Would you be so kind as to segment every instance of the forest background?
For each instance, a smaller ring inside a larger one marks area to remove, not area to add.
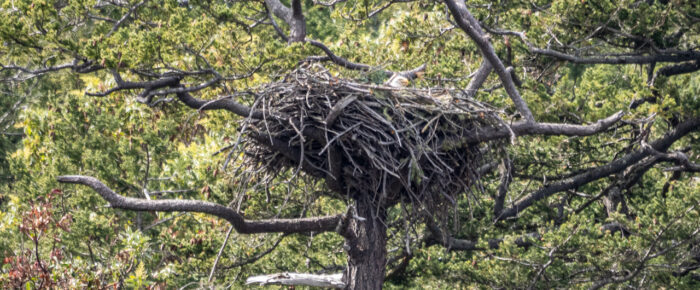
[[[405,216],[406,203],[388,206],[384,288],[458,288],[476,285],[507,288],[571,287],[592,288],[619,285],[643,288],[697,288],[700,284],[700,164],[700,5],[694,1],[601,1],[597,0],[479,1],[374,0],[294,1],[3,0],[0,10],[0,180],[0,283],[3,287],[134,288],[241,287],[250,276],[283,272],[326,274],[341,273],[348,267],[344,236],[331,231],[319,231],[246,234],[237,232],[225,219],[198,212],[131,211],[111,208],[92,188],[58,183],[59,175],[93,176],[121,195],[145,199],[194,199],[228,206],[249,220],[343,215],[356,199],[329,194],[327,184],[291,167],[269,180],[250,173],[240,148],[246,117],[222,106],[222,110],[191,108],[181,97],[181,88],[198,99],[207,101],[233,95],[237,103],[255,107],[255,96],[241,94],[281,80],[295,69],[322,65],[332,77],[376,85],[382,85],[393,73],[410,72],[411,88],[446,88],[459,91],[496,109],[498,116],[516,130],[475,146],[492,153],[473,169],[479,176],[450,206],[450,219],[437,229],[421,215]],[[542,124],[517,131],[514,123],[531,118]],[[155,86],[155,82],[176,76],[179,85]],[[546,124],[573,125],[559,130]]]

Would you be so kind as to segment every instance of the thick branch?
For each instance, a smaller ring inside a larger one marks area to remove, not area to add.
[[[675,65],[671,65],[660,68],[657,72],[658,75],[671,76],[681,74],[691,73],[700,70],[700,60],[696,60],[698,61],[692,62],[679,64]]]
[[[292,0],[292,8],[286,6],[278,0],[265,0],[266,7],[273,14],[283,20],[290,28],[290,34],[288,40],[289,43],[298,42],[304,42],[306,35],[306,24],[302,9],[301,0]]]
[[[579,213],[601,198],[608,196],[612,190],[617,190],[618,192],[622,190],[628,190],[638,182],[644,174],[661,160],[659,157],[651,156],[641,161],[627,169],[621,175],[618,180],[607,187],[597,195],[589,199],[582,205],[575,210],[574,213]]]
[[[97,179],[93,177],[76,175],[72,176],[61,176],[56,179],[62,183],[80,184],[89,186],[110,203],[110,207],[136,211],[193,212],[210,214],[224,219],[230,222],[237,232],[246,234],[275,232],[286,233],[317,232],[334,231],[342,215],[309,218],[287,219],[249,220],[244,219],[241,215],[232,209],[218,204],[203,201],[189,200],[148,200],[126,197],[117,194]]]
[[[659,62],[681,62],[700,59],[700,52],[689,51],[667,54],[639,55],[606,56],[600,57],[580,57],[548,49],[535,48],[534,46],[528,45],[531,52],[534,53],[548,56],[578,64],[647,64]]]
[[[404,251],[402,254],[388,262],[387,261],[387,265],[391,265],[396,261],[401,260],[397,265],[390,269],[385,277],[385,280],[391,280],[399,276],[404,273],[413,257],[411,253]]]
[[[301,0],[292,0],[292,21],[293,22],[289,23],[290,27],[290,34],[289,41],[290,43],[295,42],[303,42],[306,36],[306,24],[305,19],[303,14]]]
[[[680,151],[673,152],[667,153],[660,152],[648,144],[642,141],[642,147],[655,157],[662,161],[669,161],[674,162],[678,164],[678,170],[693,172],[700,172],[700,164],[695,163],[690,161],[688,157],[684,152]]]
[[[426,225],[431,234],[426,237],[426,244],[428,245],[438,244],[443,246],[449,251],[469,251],[484,250],[486,249],[478,247],[476,241],[455,238],[441,230],[438,226],[431,222],[426,222]],[[515,239],[514,244],[520,247],[528,247],[534,244],[533,241],[541,239],[541,236],[537,232],[525,234]],[[503,241],[503,239],[492,239],[488,240],[488,248],[493,249],[498,249]]]
[[[179,84],[181,77],[179,76],[175,76],[165,77],[158,79],[150,81],[138,82],[124,81],[121,76],[117,71],[112,71],[112,74],[117,85],[117,86],[107,90],[103,92],[95,93],[91,93],[87,92],[86,95],[91,96],[97,96],[101,97],[106,96],[117,91],[135,89],[145,89],[147,94],[150,90],[171,86],[175,86]]]
[[[493,67],[495,71],[499,76],[506,91],[520,113],[527,122],[534,122],[534,117],[527,105],[519,94],[511,75],[495,52],[488,38],[481,30],[478,23],[469,12],[463,1],[449,0],[444,0],[459,27],[476,43],[483,55]]]
[[[287,35],[285,35],[275,19],[274,14],[271,10],[270,6],[266,5],[267,14],[271,24],[280,38],[286,42],[289,42],[289,39]]]
[[[254,111],[248,106],[233,101],[232,96],[210,101],[198,99],[193,97],[188,92],[176,93],[177,98],[186,105],[194,109],[201,110],[213,110],[224,109],[240,116],[253,118],[254,119],[259,119],[263,118],[263,112],[259,111]]]
[[[439,244],[446,248],[448,251],[457,250],[462,251],[466,251],[483,250],[483,248],[477,247],[477,242],[469,240],[461,239],[457,239],[453,237],[447,233],[441,230],[439,226],[428,217],[429,221],[426,221],[426,226],[432,235],[426,238],[426,242],[428,246],[434,244]]]
[[[117,71],[112,71],[113,76],[117,85],[114,87],[103,92],[95,93],[86,93],[86,95],[93,96],[106,96],[117,91],[135,89],[144,89],[138,97],[147,99],[142,102],[150,103],[150,98],[158,94],[167,94],[174,93],[181,102],[190,107],[199,110],[215,110],[224,109],[241,116],[254,118],[256,119],[263,118],[263,113],[259,111],[254,111],[249,107],[232,100],[234,96],[243,94],[254,95],[253,93],[245,92],[211,101],[202,100],[192,97],[189,92],[199,90],[212,85],[222,79],[218,75],[211,80],[198,86],[192,87],[186,87],[179,84],[183,76],[166,76],[155,80],[139,82],[124,81],[121,76]],[[166,87],[171,89],[155,92],[154,90]]]
[[[503,158],[502,163],[499,169],[501,175],[500,182],[495,200],[494,207],[494,216],[499,216],[502,210],[503,210],[505,198],[512,180],[512,161],[507,156]]]
[[[265,285],[274,284],[300,286],[324,287],[333,288],[345,288],[346,284],[342,281],[343,275],[342,273],[326,275],[324,274],[314,274],[292,273],[279,273],[275,274],[271,274],[249,277],[246,281],[246,285],[255,284]]]
[[[643,55],[636,54],[613,56],[587,57],[581,57],[564,53],[549,49],[543,49],[534,47],[532,44],[526,41],[526,45],[528,45],[530,52],[548,56],[578,64],[647,64],[659,62],[682,62],[700,59],[700,52],[690,51],[683,51],[674,53]],[[516,33],[523,39],[524,35],[520,33]]]
[[[613,115],[589,125],[562,124],[554,123],[530,123],[526,121],[520,121],[510,125],[510,129],[504,126],[496,127],[489,127],[477,128],[473,131],[467,132],[457,142],[477,143],[489,141],[498,139],[511,138],[511,132],[517,136],[534,135],[550,135],[573,136],[590,136],[605,131],[620,120],[624,114],[621,110]]]
[[[557,123],[536,123],[518,122],[511,126],[511,129],[518,135],[554,135],[577,136],[589,136],[600,132],[608,128],[619,121],[623,117],[624,112],[620,111],[604,119],[599,120],[595,123],[588,125],[559,124]]]
[[[478,70],[474,73],[473,77],[470,82],[467,86],[465,90],[467,97],[474,97],[476,94],[479,88],[481,88],[483,84],[486,80],[493,69],[491,65],[487,60],[483,60],[481,65]]]
[[[700,59],[696,60],[697,61],[673,65],[669,65],[661,68],[655,73],[649,82],[650,85],[653,85],[659,75],[663,76],[668,77],[681,74],[691,73],[700,70]]]
[[[273,14],[287,23],[291,22],[292,20],[292,10],[288,7],[283,4],[278,0],[265,0],[265,3],[269,11],[271,11]]]
[[[117,86],[100,93],[85,93],[90,96],[106,96],[117,91],[135,89],[144,89],[140,96],[152,97],[151,91],[166,87],[176,87],[166,92],[158,92],[161,93],[175,93],[179,100],[189,107],[199,110],[213,110],[224,109],[241,116],[255,118],[263,118],[262,112],[256,111],[252,111],[250,107],[243,105],[232,100],[232,96],[210,101],[201,100],[191,96],[190,91],[201,89],[212,84],[221,79],[217,77],[211,81],[194,88],[187,88],[179,84],[182,76],[173,76],[163,77],[152,81],[136,82],[124,81],[118,72],[112,71]]]
[[[633,164],[652,154],[648,149],[642,148],[626,155],[621,158],[599,167],[591,169],[585,172],[558,182],[550,184],[543,188],[537,191],[532,193],[516,202],[513,206],[503,211],[501,215],[496,218],[497,221],[516,216],[517,214],[537,201],[541,200],[559,192],[576,188],[580,186],[624,170]],[[700,130],[700,117],[696,117],[688,120],[680,124],[673,130],[668,133],[663,137],[650,144],[653,149],[661,152],[665,151],[677,140],[691,132]]]

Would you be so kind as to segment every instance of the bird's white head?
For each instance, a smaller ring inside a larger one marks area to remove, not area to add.
[[[394,74],[389,80],[386,84],[392,87],[405,87],[409,86],[410,82],[407,77],[398,74]]]

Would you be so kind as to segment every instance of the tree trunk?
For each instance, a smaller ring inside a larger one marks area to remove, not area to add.
[[[360,220],[356,218],[351,220],[348,230],[349,232],[346,238],[346,250],[348,253],[348,265],[345,275],[347,289],[381,289],[384,280],[386,259],[387,254],[386,247],[387,240],[385,223],[386,219],[386,213],[384,208],[372,203],[368,196],[358,198],[356,202],[357,214],[365,220]]]

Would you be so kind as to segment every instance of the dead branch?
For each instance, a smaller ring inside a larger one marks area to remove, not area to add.
[[[526,122],[536,122],[529,108],[521,96],[512,78],[511,74],[505,67],[500,59],[496,54],[488,38],[481,29],[479,24],[469,12],[464,2],[452,0],[445,0],[446,4],[453,16],[459,27],[476,43],[485,59],[487,59],[501,80],[507,93]]]
[[[60,176],[56,179],[62,183],[80,184],[89,186],[109,202],[110,206],[115,208],[138,211],[185,212],[196,212],[210,214],[224,219],[230,222],[237,232],[246,234],[278,232],[283,233],[320,232],[333,231],[340,220],[342,215],[309,218],[287,219],[247,220],[241,215],[232,209],[218,204],[203,201],[191,200],[148,200],[126,197],[119,195],[94,177],[75,175],[70,176]]]
[[[335,288],[345,288],[346,284],[342,281],[343,275],[342,273],[334,274],[314,274],[292,273],[284,272],[286,273],[269,274],[250,277],[245,281],[247,285],[253,284],[266,285],[273,285],[277,284],[280,285],[305,286]]]
[[[548,197],[556,193],[567,190],[572,189],[621,171],[638,162],[647,156],[652,154],[648,149],[642,148],[628,154],[603,166],[593,168],[575,176],[549,185],[528,195],[514,203],[510,208],[504,210],[500,216],[496,217],[496,222],[507,218],[514,217],[520,212],[531,205],[535,202]],[[656,151],[665,151],[676,141],[689,133],[700,129],[700,118],[696,117],[681,123],[663,137],[649,144]]]

